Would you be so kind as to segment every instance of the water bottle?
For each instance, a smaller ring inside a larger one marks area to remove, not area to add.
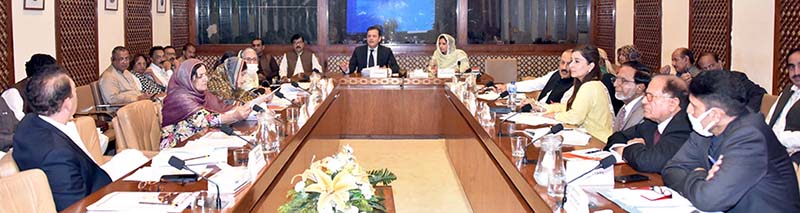
[[[516,108],[516,100],[517,88],[515,84],[515,81],[513,81],[507,85],[508,98],[508,102],[507,104],[512,110]]]

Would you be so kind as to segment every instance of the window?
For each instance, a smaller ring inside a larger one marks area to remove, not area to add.
[[[261,37],[265,44],[289,44],[290,37],[295,34],[300,34],[305,36],[307,42],[315,43],[317,39],[317,0],[300,1],[296,0],[197,0],[198,39],[200,44],[249,44],[253,38]]]
[[[506,0],[500,1],[468,0],[468,38],[470,44],[525,44],[572,43],[586,43],[590,40],[589,25],[590,9],[591,5],[590,0]]]
[[[345,1],[339,0],[328,0],[329,14],[328,20],[329,26],[329,44],[350,44],[365,43],[367,27],[379,24],[383,29],[383,44],[434,44],[437,36],[442,33],[446,33],[456,37],[457,21],[457,0],[349,0]]]

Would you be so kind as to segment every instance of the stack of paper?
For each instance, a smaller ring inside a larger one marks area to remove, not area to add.
[[[488,93],[477,95],[478,99],[487,100],[495,100],[499,98],[500,94],[493,91],[486,92]]]
[[[227,162],[228,150],[227,146],[221,146],[189,145],[191,142],[184,147],[167,149],[163,150],[157,155],[152,158],[151,166],[156,167],[169,167],[168,161],[170,157],[174,156],[180,159],[186,160],[186,165],[197,165],[214,164],[220,162]],[[187,160],[188,159],[194,159],[192,160]]]
[[[698,210],[692,206],[690,201],[685,198],[675,191],[667,187],[660,186],[659,188],[670,191],[672,198],[653,201],[645,198],[647,196],[654,193],[654,191],[649,189],[640,189],[620,188],[604,191],[599,191],[598,193],[615,203],[625,210],[632,213],[645,212],[667,212],[671,213],[676,212],[694,212]]]
[[[150,159],[143,155],[141,151],[133,149],[126,149],[121,152],[116,154],[112,159],[101,166],[102,169],[107,172],[111,179],[115,181],[125,175],[139,167],[144,164],[148,162]]]
[[[112,192],[86,208],[88,212],[181,212],[189,206],[194,200],[197,193],[191,192]]]
[[[505,119],[508,121],[520,124],[524,124],[533,126],[544,125],[553,125],[561,123],[556,120],[548,118],[542,116],[542,113],[510,113],[501,117],[501,119]]]

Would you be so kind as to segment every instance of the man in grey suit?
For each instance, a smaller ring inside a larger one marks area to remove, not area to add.
[[[643,119],[642,98],[645,91],[651,79],[649,72],[649,67],[636,61],[631,61],[622,64],[619,69],[617,76],[612,78],[615,91],[614,98],[623,101],[624,105],[619,109],[613,122],[613,131],[617,132],[625,130],[640,123]]]
[[[746,109],[746,95],[734,73],[727,71],[703,71],[690,82],[690,104],[687,108],[688,117],[694,131],[682,147],[668,163],[662,171],[664,183],[684,196],[698,209],[704,211],[749,212],[800,212],[800,193],[795,172],[785,148],[781,144],[771,129],[766,124],[762,115]]]

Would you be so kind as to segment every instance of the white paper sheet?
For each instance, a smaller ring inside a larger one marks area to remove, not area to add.
[[[143,155],[142,151],[131,149],[126,149],[115,155],[112,159],[101,166],[101,167],[110,177],[113,182],[144,164],[148,162],[150,159]]]
[[[487,100],[495,100],[499,98],[500,94],[493,91],[490,91],[484,94],[481,94],[477,96],[478,99]]]
[[[178,194],[174,199],[171,204],[161,204],[158,199],[160,192],[113,192],[106,195],[98,201],[87,207],[87,212],[181,212],[188,207],[195,198],[197,193],[191,192],[186,192]]]
[[[691,203],[677,192],[667,187],[660,186],[660,188],[671,191],[673,198],[654,201],[648,200],[641,196],[647,193],[654,193],[650,190],[645,190],[625,188],[619,188],[598,192],[627,211],[632,212],[691,212],[695,209]]]
[[[510,113],[501,117],[502,120],[508,118],[507,121],[508,121],[520,124],[524,124],[533,126],[544,125],[553,125],[561,123],[556,120],[548,118],[542,116],[542,113],[517,113],[515,116],[515,113]]]

